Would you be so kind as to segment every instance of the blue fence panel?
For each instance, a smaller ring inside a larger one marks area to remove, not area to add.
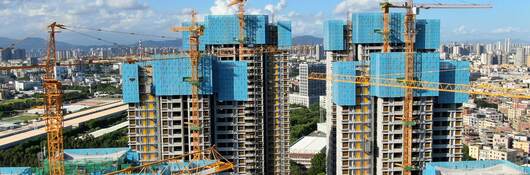
[[[182,46],[183,50],[189,50],[189,42],[190,32],[182,32]],[[201,51],[205,51],[205,42],[206,38],[204,35],[199,37],[199,50]],[[190,26],[191,24],[191,22],[186,22],[182,23],[182,26]],[[200,25],[205,26],[204,22],[199,22],[196,24]]]
[[[383,28],[383,14],[375,12],[365,12],[361,13],[356,13],[352,14],[352,43],[383,43],[383,34],[382,36]],[[404,13],[390,13],[390,41],[393,43],[404,43]]]
[[[470,62],[466,61],[442,60],[440,64],[440,83],[461,84],[470,84]],[[458,103],[462,103],[467,102],[469,98],[469,94],[463,93],[441,92],[440,91],[440,95],[438,99],[438,103],[445,104]]]
[[[0,174],[3,175],[32,175],[31,167],[0,167]]]
[[[239,44],[239,20],[237,16],[233,15],[211,15],[205,17],[205,38],[206,36],[205,44],[209,44],[213,45],[218,44]],[[266,44],[267,33],[268,17],[265,15],[245,15],[245,42],[248,44]]]
[[[370,80],[374,83],[385,83],[385,79],[404,79],[405,75],[405,53],[401,52],[394,52],[392,53],[375,53],[371,54],[370,74],[373,78]],[[439,82],[439,74],[440,64],[439,53],[415,53],[415,79],[422,81],[435,82],[435,83]],[[370,86],[370,94],[379,97],[404,97],[405,90],[402,88],[398,88],[379,86]],[[414,90],[414,96],[437,96],[439,95],[438,91]]]
[[[215,91],[217,95],[217,99],[221,101],[244,101],[248,100],[248,84],[247,63],[239,61],[216,61],[214,68],[214,81]]]
[[[124,63],[121,68],[122,82],[122,86],[123,102],[126,103],[138,103],[140,102],[139,93],[138,70],[139,68],[137,64],[128,64]]]
[[[416,38],[415,47],[418,49],[439,49],[440,45],[440,20],[430,19],[421,19],[416,21],[416,33],[417,31]]]
[[[340,20],[329,20],[324,23],[324,50],[332,51],[345,50],[344,34],[344,30],[345,22]]]
[[[356,68],[357,62],[348,61],[346,62],[332,62],[332,68],[333,76],[334,80],[332,88],[332,98],[334,103],[341,106],[352,106],[356,105],[356,91],[355,84],[350,82],[346,82],[334,81],[337,80],[341,80],[340,75],[355,76],[356,74]]]
[[[292,34],[291,21],[279,21],[277,25],[278,29],[278,48],[281,49],[289,49],[292,45]]]
[[[185,79],[189,79],[191,76],[191,66],[190,59],[185,57],[181,59],[163,60],[152,61],[153,71],[153,77],[154,91],[156,96],[177,95],[191,95],[191,83],[186,81]],[[211,72],[212,66],[212,57],[203,57],[200,61],[199,70],[199,74],[201,81],[199,93],[202,94],[212,94],[212,76]]]

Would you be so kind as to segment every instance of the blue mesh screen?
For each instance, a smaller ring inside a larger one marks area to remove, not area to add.
[[[137,64],[127,64],[123,63],[121,68],[122,80],[122,86],[123,102],[126,103],[138,103],[140,102],[139,93],[138,70],[139,68]]]
[[[289,49],[292,45],[292,37],[291,22],[289,21],[279,21],[277,26],[278,28],[278,48],[281,49]]]
[[[416,40],[415,47],[418,49],[438,49],[440,46],[440,20],[428,19],[422,19],[416,21]]]
[[[383,14],[374,12],[365,12],[361,13],[356,13],[352,14],[352,43],[383,43],[383,37],[382,33],[383,29]],[[390,41],[393,43],[404,43],[404,13],[390,13]]]
[[[248,86],[247,63],[239,61],[216,61],[214,68],[214,79],[215,91],[217,95],[217,99],[221,101],[246,101],[248,98]]]
[[[153,79],[154,89],[155,95],[159,96],[176,95],[191,95],[191,83],[185,80],[186,79],[191,77],[191,64],[189,58],[181,58],[183,59],[159,60],[152,62],[153,70]],[[200,89],[199,94],[212,94],[212,57],[204,57],[200,60],[199,69],[199,77],[201,78]]]
[[[470,63],[467,61],[442,60],[440,63],[440,83],[461,84],[470,84]],[[465,93],[439,92],[441,93],[438,99],[438,102],[443,104],[454,103],[463,103],[468,101],[469,95]]]
[[[384,79],[405,79],[405,53],[401,52],[394,52],[392,53],[372,53],[371,56],[370,73],[372,82],[381,84],[385,83]],[[415,53],[415,79],[421,81],[435,82],[435,83],[439,82],[440,57],[438,53]],[[380,86],[370,86],[370,94],[379,97],[403,97],[404,95],[405,89],[399,88]],[[438,96],[438,91],[414,90],[414,96]]]
[[[344,41],[344,28],[345,22],[340,20],[329,20],[324,23],[324,50],[332,51],[345,50]]]
[[[356,90],[354,82],[347,82],[333,81],[332,92],[332,98],[334,103],[341,106],[351,106],[356,105]],[[341,80],[340,77],[335,75],[341,75],[356,76],[356,66],[357,62],[348,61],[344,62],[333,62],[332,64],[333,80]]]

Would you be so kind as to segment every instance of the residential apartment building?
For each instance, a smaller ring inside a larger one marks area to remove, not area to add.
[[[383,23],[382,13],[353,13],[350,21],[332,20],[324,22],[324,48],[326,52],[327,76],[326,118],[329,127],[328,164],[327,174],[362,174],[395,175],[402,174],[403,148],[403,105],[404,89],[356,84],[347,81],[355,81],[355,76],[366,75],[373,77],[370,81],[376,83],[382,83],[384,78],[396,79],[403,78],[405,71],[404,35],[404,13],[391,13],[391,40],[392,44],[390,53],[381,53],[383,40],[382,35],[376,32],[382,29]],[[415,167],[411,174],[419,174],[426,163],[437,161],[461,161],[463,154],[463,126],[462,103],[467,101],[469,95],[432,91],[424,91],[414,90],[414,111],[415,125],[413,129],[412,159]],[[440,55],[437,51],[440,45],[440,20],[421,19],[416,22],[417,33],[416,40],[415,68],[416,76],[421,81],[463,84],[469,83],[469,71],[465,71],[469,66],[468,62],[458,61],[440,60]]]
[[[311,73],[326,73],[326,68],[325,64],[321,63],[300,63],[299,66],[299,92],[295,93],[289,94],[289,104],[296,104],[308,107],[314,104],[319,104],[320,100],[320,96],[325,96],[326,82],[322,80],[313,80],[308,78]]]
[[[214,145],[221,154],[235,165],[234,174],[289,174],[289,108],[287,99],[288,91],[287,50],[291,45],[291,23],[287,21],[280,21],[276,23],[269,23],[267,15],[245,15],[245,39],[243,48],[239,48],[239,17],[232,15],[225,16],[208,16],[199,24],[205,26],[205,33],[200,38],[199,50],[203,53],[199,66],[200,87],[199,114],[201,122],[200,135],[200,146],[204,149]],[[191,152],[191,129],[189,125],[191,113],[191,91],[192,83],[186,81],[191,74],[191,64],[188,57],[173,55],[160,55],[154,57],[165,59],[153,61],[122,65],[123,96],[124,102],[128,104],[129,132],[129,145],[131,149],[140,153],[140,162],[147,163]],[[189,33],[183,32],[183,49],[189,49]]]

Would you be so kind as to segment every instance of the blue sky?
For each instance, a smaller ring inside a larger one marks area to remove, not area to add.
[[[226,7],[227,0],[59,0],[0,0],[0,23],[3,27],[0,31],[0,37],[23,38],[28,36],[45,37],[45,26],[52,21],[57,21],[68,25],[122,31],[135,32],[176,37],[181,35],[168,31],[171,27],[188,20],[190,8],[196,9],[201,15],[216,14],[234,14],[235,9]],[[438,10],[423,10],[418,18],[430,18],[441,19],[442,25],[442,40],[447,41],[476,40],[494,40],[508,37],[518,40],[530,41],[530,1],[526,0],[416,0],[420,3],[488,3],[493,5],[494,9]],[[249,0],[247,7],[249,13],[269,14],[274,11],[276,19],[289,19],[293,21],[294,35],[312,35],[320,37],[322,33],[322,23],[329,19],[346,19],[346,12],[378,11],[378,4],[381,0]],[[107,33],[95,33],[88,31],[78,30],[92,35],[112,41],[123,43],[131,43],[138,40],[147,40],[156,38],[133,37]],[[83,37],[70,32],[65,32],[59,36],[58,40],[83,44],[106,44],[92,39]]]

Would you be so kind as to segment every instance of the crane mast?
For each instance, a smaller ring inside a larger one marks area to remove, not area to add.
[[[192,152],[194,152],[192,160],[202,160],[201,147],[200,149],[201,139],[200,137],[201,133],[201,126],[199,110],[199,89],[200,83],[199,76],[199,72],[198,68],[200,60],[199,43],[199,38],[204,32],[204,27],[197,24],[196,17],[197,14],[196,11],[192,11],[191,15],[192,17],[191,21],[191,25],[187,27],[177,27],[173,28],[173,32],[189,32],[189,54],[191,62],[191,77],[189,80],[192,86],[191,113],[191,124],[190,122],[192,133],[191,132],[192,140]]]
[[[415,77],[414,72],[415,37],[416,33],[415,25],[416,15],[419,12],[418,9],[445,8],[491,8],[491,6],[486,4],[443,4],[439,3],[433,4],[414,4],[414,0],[408,0],[404,3],[391,3],[387,0],[380,5],[383,12],[383,52],[385,53],[390,51],[390,8],[405,8],[406,11],[404,23],[405,51],[405,82],[413,82]],[[413,101],[414,103],[413,89],[407,87],[405,90],[404,104],[403,108],[404,112],[402,120],[403,126],[403,159],[402,166],[404,175],[410,175],[414,167],[412,160],[412,147],[413,135],[412,128],[415,124],[413,113]]]
[[[62,95],[62,85],[56,78],[54,74],[54,70],[57,63],[55,35],[57,29],[64,29],[64,25],[58,24],[55,22],[48,26],[50,30],[49,33],[49,39],[47,51],[47,55],[44,66],[45,70],[45,74],[43,78],[44,81],[43,86],[45,93],[45,112],[44,116],[46,124],[47,136],[47,152],[49,167],[49,175],[64,175],[64,162],[63,127]]]
[[[245,33],[245,14],[244,16],[245,10],[245,4],[247,0],[233,0],[227,5],[229,6],[238,5],[238,16],[237,14],[239,21],[239,38],[238,40],[239,44],[238,48],[239,52],[239,60],[243,60],[244,50],[244,46],[246,38]]]

